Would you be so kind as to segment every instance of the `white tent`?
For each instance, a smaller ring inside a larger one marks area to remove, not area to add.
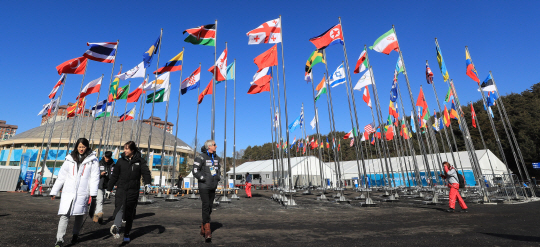
[[[291,167],[293,182],[294,186],[304,186],[311,182],[311,184],[316,186],[321,184],[321,171],[320,166],[323,165],[323,178],[328,179],[335,176],[333,170],[326,164],[318,161],[320,160],[313,156],[308,156],[306,157],[300,157],[290,158],[291,162]],[[236,183],[238,184],[242,182],[248,172],[252,175],[253,180],[252,184],[272,185],[273,181],[272,172],[275,166],[276,174],[275,179],[278,178],[277,172],[278,170],[277,166],[281,167],[281,160],[277,159],[273,160],[265,160],[253,161],[244,163],[236,168]],[[285,173],[286,180],[285,182],[287,185],[289,181],[288,172],[288,163],[287,158],[283,158],[283,166]],[[228,173],[229,179],[234,179],[232,168]]]
[[[412,173],[415,172],[414,161],[410,155],[403,157],[391,157],[387,167],[385,159],[376,159],[364,160],[368,176],[371,180],[380,180],[382,176],[382,170],[386,173],[388,168],[393,175],[397,186],[407,183],[407,179],[413,179]],[[506,165],[499,159],[488,149],[476,150],[476,156],[478,157],[482,173],[489,179],[494,174],[498,175],[507,174]],[[454,163],[451,153],[441,153],[440,156],[443,162],[447,161],[457,168],[459,172],[463,171],[465,179],[469,185],[475,185],[473,169],[467,151],[461,151],[459,152],[454,152],[456,163]],[[349,186],[353,179],[357,179],[359,175],[356,161],[345,161],[340,163],[343,169],[344,178]],[[434,155],[428,154],[427,157],[431,172],[435,175],[435,171],[440,172],[442,167],[442,163],[438,155]],[[427,172],[423,155],[416,155],[416,160],[422,179]],[[360,161],[360,169],[363,171],[362,161]],[[377,181],[373,181],[374,186]]]

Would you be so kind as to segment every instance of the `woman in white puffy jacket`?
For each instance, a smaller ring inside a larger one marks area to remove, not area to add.
[[[89,141],[84,138],[79,138],[75,145],[75,149],[67,157],[61,168],[57,179],[50,193],[52,201],[61,189],[62,195],[58,213],[61,217],[59,222],[57,234],[56,246],[62,246],[64,242],[63,237],[65,234],[70,216],[75,216],[75,224],[73,228],[73,233],[72,244],[77,243],[79,231],[82,225],[84,217],[88,207],[89,195],[94,201],[97,194],[99,179],[99,163],[94,152],[89,147]]]

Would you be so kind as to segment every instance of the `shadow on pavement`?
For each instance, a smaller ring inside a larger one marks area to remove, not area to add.
[[[158,230],[158,234],[161,234],[166,231],[166,228],[161,225],[148,225],[150,226],[145,226],[133,229],[130,235],[131,239],[132,240],[133,240],[144,235],[152,232],[156,230]]]
[[[134,216],[134,220],[146,217],[154,216],[156,214],[154,213],[145,213],[141,214],[138,214]]]
[[[210,225],[211,231],[212,233],[218,229],[224,226],[222,225],[224,224],[222,224],[218,222],[211,222]]]
[[[535,242],[540,242],[540,237],[532,236],[514,235],[507,234],[491,233],[481,233],[486,235],[493,236],[507,239],[514,240],[522,241]]]

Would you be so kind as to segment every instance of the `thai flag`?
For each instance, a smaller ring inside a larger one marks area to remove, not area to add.
[[[116,52],[117,46],[117,42],[104,42],[102,43],[87,43],[88,46],[90,46],[90,49],[86,51],[83,55],[85,57],[91,60],[107,63],[113,63],[115,59]]]

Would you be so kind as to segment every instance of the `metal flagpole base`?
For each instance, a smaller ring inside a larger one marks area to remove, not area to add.
[[[338,197],[340,198],[336,200],[337,203],[342,204],[350,204],[350,201],[345,198],[345,196],[341,195],[343,196]]]
[[[327,202],[328,199],[324,194],[323,192],[318,198],[317,196],[317,200],[326,200]]]
[[[362,192],[360,196],[353,198],[356,200],[366,199],[366,197],[364,193]]]
[[[375,203],[373,201],[370,197],[367,197],[365,201],[365,203],[360,203],[361,207],[376,207],[379,206]]]
[[[144,195],[139,199],[138,204],[139,205],[143,205],[152,204],[153,202],[153,201],[148,199],[146,195]]]
[[[189,199],[200,199],[200,196],[195,194],[195,189],[190,190],[192,191],[191,197],[190,195],[188,198]]]
[[[170,202],[179,201],[180,199],[171,194],[169,195],[168,195],[166,199],[165,200],[165,201]]]
[[[154,197],[155,198],[165,198],[165,196],[162,192],[162,188],[160,188],[159,187],[158,192]]]
[[[297,206],[297,205],[294,200],[293,198],[292,200],[292,195],[291,193],[290,198],[287,198],[285,194],[283,197],[284,199],[283,204],[286,208],[293,207]]]
[[[432,197],[431,201],[424,201],[424,205],[435,205],[439,204],[438,195],[437,193],[434,193],[433,198]]]
[[[390,194],[390,196],[386,199],[381,200],[384,202],[395,202],[399,201],[399,199],[395,198],[394,194]]]
[[[399,198],[399,195],[397,191],[396,192],[394,195],[395,198]]]
[[[44,195],[39,191],[39,187],[37,188],[36,189],[33,195],[31,196],[34,197],[41,197]]]
[[[386,197],[390,197],[391,196],[385,188],[385,193],[381,196]]]
[[[231,202],[231,198],[230,200],[226,195],[225,193],[224,196],[223,195],[219,201],[220,202],[230,203]]]
[[[234,193],[233,193],[231,197],[231,199],[235,199],[239,200],[241,198],[239,197],[238,196],[238,195]]]
[[[308,189],[301,194],[305,195],[312,195],[311,191]]]

